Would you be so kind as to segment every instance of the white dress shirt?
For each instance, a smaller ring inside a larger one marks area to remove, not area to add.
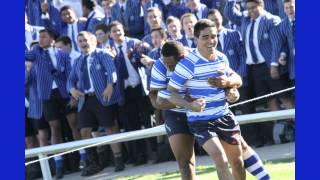
[[[87,90],[85,90],[85,93],[89,93],[90,91],[90,93],[94,92],[94,88],[92,79],[91,75],[90,70],[92,64],[93,58],[91,56],[91,52],[90,52],[88,57],[87,58],[87,67],[89,78],[90,84],[90,88]]]
[[[56,67],[57,69],[57,60],[55,55],[56,51],[55,53],[55,48],[51,47],[49,48],[48,49],[49,55],[52,63],[55,69]],[[52,89],[56,89],[58,87],[55,81],[56,80],[53,80],[52,87]]]
[[[263,56],[260,51],[259,47],[258,38],[258,34],[259,24],[262,16],[259,16],[255,21],[253,33],[253,41],[254,47],[257,57],[258,61],[256,64],[264,63],[265,61],[264,57]],[[248,26],[246,30],[246,32],[245,47],[247,56],[246,60],[246,64],[253,65],[251,64],[255,64],[253,61],[250,49],[249,39],[251,26],[252,26],[252,21]]]
[[[135,70],[128,57],[126,51],[127,53],[127,45],[125,40],[121,45],[122,45],[122,51],[124,55],[126,65],[128,72],[129,77],[125,81],[125,88],[129,87],[127,86],[135,87],[141,83],[139,75],[136,70]],[[120,52],[119,46],[117,43],[117,52]]]
[[[72,49],[76,49],[73,47],[78,46],[77,44],[76,41],[77,42],[78,31],[77,22],[78,21],[76,21],[72,24],[68,24],[68,37],[71,39],[72,43]],[[73,26],[74,36],[72,36],[72,35],[72,28]],[[74,43],[75,43],[76,43],[75,45]]]

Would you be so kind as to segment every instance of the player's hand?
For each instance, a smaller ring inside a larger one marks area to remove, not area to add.
[[[278,67],[275,66],[271,66],[270,70],[271,78],[274,79],[279,79],[280,77],[279,70],[278,72]]]
[[[285,57],[282,55],[281,55],[278,60],[279,64],[284,65],[282,66],[286,65],[287,62]]]
[[[113,87],[112,84],[108,84],[103,93],[103,97],[105,101],[110,101],[113,91]]]
[[[233,103],[239,100],[240,96],[239,91],[238,92],[237,88],[229,88],[225,90],[225,94],[228,102]]]
[[[206,103],[205,99],[199,98],[201,99],[197,99],[191,102],[190,106],[191,110],[196,111],[194,112],[199,112],[203,111],[206,105]]]
[[[70,92],[72,96],[75,100],[80,100],[78,99],[82,96],[85,96],[83,95],[85,94],[80,91],[74,88],[73,89],[72,88]]]
[[[221,75],[217,77],[209,77],[208,79],[208,83],[213,86],[220,88],[227,88],[229,85],[229,81],[228,77],[224,74],[223,70],[219,70],[218,73]]]

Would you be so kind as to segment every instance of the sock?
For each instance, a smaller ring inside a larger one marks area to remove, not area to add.
[[[80,149],[82,150],[79,150],[80,158],[81,161],[86,161],[87,157],[86,155],[86,151],[84,149]]]
[[[122,157],[122,153],[120,152],[116,152],[118,153],[114,153],[114,157],[117,158]]]
[[[266,171],[264,167],[262,162],[259,157],[252,149],[248,149],[247,151],[243,152],[244,166],[247,171],[254,176],[259,180],[269,180],[271,179],[269,175]]]
[[[63,160],[62,156],[56,156],[55,158],[54,156],[55,164],[56,168],[62,168],[63,166]]]

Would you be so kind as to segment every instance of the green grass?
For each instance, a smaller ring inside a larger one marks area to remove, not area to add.
[[[288,161],[276,162],[269,162],[265,163],[265,167],[269,173],[272,179],[277,180],[294,180],[295,178],[295,162],[292,160]],[[160,173],[147,175],[135,176],[125,177],[119,178],[116,180],[180,180],[180,176],[179,172],[172,172],[168,173]],[[197,179],[200,180],[205,180],[209,179],[214,180],[218,180],[216,173],[216,170],[214,166],[200,166],[198,167],[197,168]],[[247,180],[255,180],[257,179],[247,172]]]

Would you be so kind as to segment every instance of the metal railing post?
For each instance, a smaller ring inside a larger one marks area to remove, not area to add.
[[[49,164],[48,160],[41,160],[40,163],[42,173],[43,179],[44,180],[52,180],[52,177]],[[47,157],[48,156],[44,154],[40,154],[38,155],[39,159]]]

